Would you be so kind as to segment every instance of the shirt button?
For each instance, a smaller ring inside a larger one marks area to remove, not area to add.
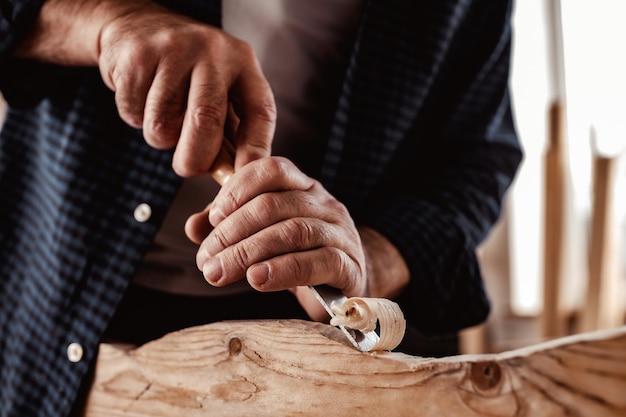
[[[78,362],[82,359],[83,355],[83,348],[81,344],[73,342],[75,343],[70,343],[67,347],[67,357],[69,361],[74,362]]]
[[[147,221],[151,218],[152,211],[151,207],[148,204],[144,203],[140,203],[135,209],[134,213],[134,217],[136,221],[142,223]]]

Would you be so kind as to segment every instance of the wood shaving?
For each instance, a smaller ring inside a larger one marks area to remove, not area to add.
[[[375,331],[378,323],[380,340],[370,350],[392,350],[398,346],[402,340],[404,336],[406,328],[406,322],[403,314],[398,304],[390,300],[382,298],[367,298],[353,297],[348,299],[340,305],[333,305],[332,309],[335,314],[331,319],[330,324],[334,326],[342,326],[364,332],[370,332]]]

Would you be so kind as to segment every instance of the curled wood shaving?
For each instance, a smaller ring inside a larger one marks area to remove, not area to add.
[[[364,332],[370,332],[375,331],[377,322],[379,327],[380,337],[378,342],[373,346],[371,350],[391,350],[397,347],[403,339],[406,328],[406,322],[403,314],[398,304],[390,300],[382,298],[367,298],[351,297],[341,304],[331,306],[335,316],[331,318],[330,324],[334,326],[342,326]]]

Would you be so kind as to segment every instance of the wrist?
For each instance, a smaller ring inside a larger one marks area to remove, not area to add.
[[[358,229],[365,254],[367,267],[367,285],[368,297],[377,298],[394,298],[398,296],[409,283],[410,273],[407,265],[404,259],[396,247],[384,236],[376,230],[366,227],[359,227]]]
[[[82,1],[66,0],[48,0],[43,5],[37,20],[30,34],[16,47],[15,54],[18,56],[56,64],[71,66],[97,66],[100,52],[99,43],[101,33],[104,27],[117,18],[152,2],[144,0],[86,0]]]

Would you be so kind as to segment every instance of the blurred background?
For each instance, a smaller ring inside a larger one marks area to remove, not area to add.
[[[512,97],[518,132],[525,151],[525,158],[514,184],[507,197],[505,213],[479,252],[494,310],[486,325],[463,332],[464,351],[473,353],[502,351],[570,334],[624,325],[626,298],[624,267],[624,219],[626,215],[626,193],[624,187],[623,151],[626,134],[626,64],[622,43],[626,36],[626,26],[621,22],[626,13],[626,3],[622,0],[518,0],[515,4],[511,79]]]
[[[626,11],[625,0],[565,0],[517,0],[515,4],[511,80],[513,105],[519,134],[525,150],[525,159],[507,198],[502,218],[478,251],[494,310],[486,324],[463,331],[461,339],[463,353],[500,352],[571,334],[625,325],[626,289],[624,245],[626,208],[624,145],[626,137],[626,63],[622,43],[626,36],[626,26],[621,22]],[[0,98],[0,121],[5,106]]]

